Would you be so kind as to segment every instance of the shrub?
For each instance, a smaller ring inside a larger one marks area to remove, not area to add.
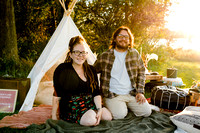
[[[23,57],[19,62],[17,62],[14,60],[8,60],[0,58],[1,63],[0,66],[0,77],[4,77],[19,78],[26,78],[28,75],[34,64],[31,60],[27,59],[26,61]]]

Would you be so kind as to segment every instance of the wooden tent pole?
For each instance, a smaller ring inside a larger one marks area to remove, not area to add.
[[[66,15],[69,16],[71,13],[77,1],[78,0],[71,0],[73,1],[69,4],[68,9],[67,11],[66,8],[64,0],[59,0],[60,3],[63,8]]]

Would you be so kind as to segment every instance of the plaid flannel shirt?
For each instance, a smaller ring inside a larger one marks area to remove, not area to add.
[[[131,96],[132,95],[134,95],[137,93],[144,93],[145,77],[145,69],[143,61],[137,50],[133,48],[129,49],[128,50],[125,60],[126,58],[125,65],[126,63],[126,67],[131,83],[132,87],[135,88],[134,90],[130,91]],[[101,73],[100,80],[100,87],[102,91],[104,97],[108,98],[112,98],[116,96],[117,95],[109,91],[109,86],[110,82],[112,65],[113,65],[115,58],[114,53],[114,49],[112,48],[107,51],[101,54],[98,58],[94,65],[94,66],[96,69],[97,73]]]

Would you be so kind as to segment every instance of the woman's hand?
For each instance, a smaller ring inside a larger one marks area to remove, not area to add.
[[[52,120],[58,120],[56,115],[52,115]]]
[[[53,100],[52,109],[52,119],[54,120],[58,120],[59,118],[59,102],[61,98],[59,97],[53,96]]]
[[[141,104],[145,103],[146,99],[144,95],[141,93],[136,94],[136,97],[135,97],[137,101],[137,103],[138,101],[140,105]]]
[[[101,119],[103,109],[102,111],[102,99],[100,95],[98,95],[94,97],[94,102],[97,109],[96,117],[97,121],[95,124],[95,126],[99,124]]]
[[[98,110],[96,114],[96,117],[97,121],[95,125],[95,126],[98,125],[99,125],[101,119],[102,113],[102,108],[98,109]]]

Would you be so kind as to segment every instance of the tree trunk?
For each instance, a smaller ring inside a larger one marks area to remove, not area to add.
[[[15,18],[14,11],[13,0],[0,0],[0,43],[0,58],[7,60],[12,60],[18,62],[19,58],[17,44],[17,37],[16,33]]]

